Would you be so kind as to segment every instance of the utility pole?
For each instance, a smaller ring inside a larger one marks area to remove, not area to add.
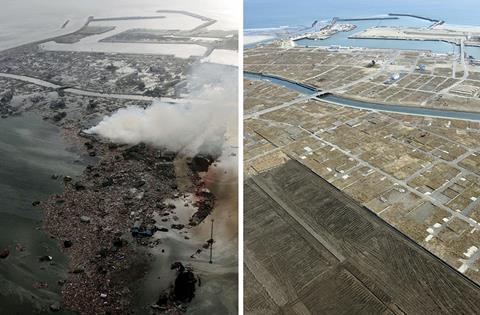
[[[212,260],[213,242],[213,227],[214,221],[212,218],[211,223],[211,231],[210,248],[210,258],[209,263],[211,264],[213,263]]]

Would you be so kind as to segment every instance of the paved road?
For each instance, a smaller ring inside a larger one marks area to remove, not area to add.
[[[480,224],[471,222],[471,220],[463,214],[455,211],[445,206],[440,202],[434,198],[430,195],[426,195],[416,190],[407,184],[405,180],[400,180],[379,168],[363,160],[357,156],[348,151],[343,149],[337,145],[319,137],[316,133],[313,133],[299,126],[299,128],[308,133],[313,137],[318,140],[338,150],[349,157],[355,160],[359,165],[366,166],[372,169],[381,174],[387,178],[392,182],[397,184],[401,187],[407,190],[423,199],[430,201],[434,205],[441,209],[446,211],[452,215],[468,223],[473,227],[480,229]]]
[[[258,118],[258,117],[267,113],[281,109],[310,99],[313,97],[311,95],[307,95],[305,96],[301,96],[289,102],[285,103],[259,111],[253,113],[247,114],[244,115],[244,119],[252,118],[254,117]]]
[[[110,98],[128,100],[148,101],[152,101],[156,98],[147,96],[130,94],[119,94],[103,93],[73,88],[66,88],[63,92],[84,96]],[[5,73],[0,73],[0,77],[13,79],[21,81],[30,83],[52,89],[57,89],[62,88],[62,86],[37,78],[20,75],[11,74]],[[169,101],[173,101],[173,99],[161,98],[164,100]]]

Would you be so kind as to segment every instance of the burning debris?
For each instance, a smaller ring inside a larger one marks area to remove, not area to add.
[[[65,192],[61,195],[52,197],[42,205],[45,210],[45,228],[55,237],[64,241],[64,249],[71,258],[71,272],[62,289],[63,305],[84,314],[103,312],[120,313],[129,311],[131,307],[130,285],[137,279],[141,278],[148,265],[148,259],[141,254],[140,247],[156,247],[160,240],[154,237],[156,233],[181,233],[191,227],[200,224],[213,210],[216,198],[205,186],[198,173],[206,172],[222,153],[226,127],[232,112],[227,103],[236,104],[235,94],[225,92],[224,76],[216,75],[214,80],[211,72],[200,81],[190,84],[190,100],[175,104],[158,101],[149,107],[127,107],[106,118],[96,126],[79,135],[87,139],[83,146],[90,156],[97,156],[101,158],[98,164],[88,166],[80,179],[64,178]],[[174,209],[165,204],[165,200],[176,198],[186,191],[179,191],[173,162],[179,154],[192,157],[186,169],[192,183],[196,210],[187,226],[181,223],[169,224],[170,229],[156,225],[155,215],[160,214],[162,223],[175,220]],[[194,298],[196,279],[192,271],[178,263],[173,265],[177,272],[177,277],[170,293],[159,299],[158,307],[176,307]],[[111,141],[107,143],[98,140],[96,134]],[[198,80],[199,73],[191,75]],[[201,72],[206,71],[200,66]]]
[[[100,153],[101,159],[96,165],[89,165],[80,178],[55,176],[53,180],[62,179],[65,189],[63,194],[54,196],[39,205],[45,210],[45,228],[53,236],[62,241],[64,251],[69,254],[71,271],[62,288],[63,306],[83,314],[103,312],[120,313],[131,309],[131,284],[142,277],[147,268],[149,261],[140,248],[157,246],[161,242],[153,236],[157,233],[181,233],[189,227],[177,222],[170,225],[171,230],[157,225],[174,219],[175,206],[165,200],[174,200],[186,192],[178,190],[174,162],[178,154],[168,150],[155,148],[143,143],[130,146],[114,146],[98,141],[93,137],[89,137],[88,145],[83,146],[87,151],[94,150]],[[190,221],[190,226],[198,224],[207,217],[214,207],[215,196],[205,188],[196,168],[184,159],[185,167],[196,190],[191,192],[195,197],[193,204],[197,209]],[[192,300],[195,287],[195,278],[191,270],[187,270],[178,266],[178,274],[173,295],[174,305]],[[191,160],[207,161],[208,166],[214,161],[213,157],[197,157]],[[156,221],[157,214],[162,218],[161,222]]]
[[[223,148],[225,135],[228,125],[236,123],[233,113],[237,103],[237,94],[231,92],[237,89],[235,82],[236,71],[226,71],[224,67],[204,64],[198,64],[187,77],[186,88],[188,92],[188,98],[177,102],[154,101],[152,105],[146,108],[130,107],[120,109],[112,115],[104,118],[98,125],[86,130],[86,133],[98,135],[116,143],[133,144],[144,143],[174,151],[189,156],[193,156],[197,154],[212,155],[221,155]]]
[[[40,204],[45,211],[45,228],[53,236],[63,242],[63,249],[70,257],[71,273],[62,288],[63,305],[84,314],[109,312],[114,313],[125,312],[131,309],[130,285],[137,279],[141,278],[147,267],[148,260],[139,250],[139,246],[155,247],[158,243],[152,236],[159,231],[166,231],[157,227],[154,218],[155,212],[164,213],[167,220],[173,210],[166,205],[164,201],[179,195],[173,161],[176,155],[170,151],[154,148],[145,144],[112,148],[107,144],[90,139],[87,150],[94,149],[101,153],[102,158],[98,164],[88,166],[81,178],[64,180],[65,190],[63,194],[54,196]],[[190,177],[198,183],[198,175],[191,170]],[[100,298],[100,293],[106,294],[106,298]]]
[[[193,171],[198,172],[207,172],[210,166],[214,163],[215,159],[212,155],[202,154],[196,154],[192,159],[189,164],[190,167]]]
[[[204,188],[197,190],[196,195],[199,200],[195,204],[198,210],[193,215],[190,220],[190,225],[195,226],[201,223],[212,211],[214,207],[215,203],[215,195],[211,193],[208,189]]]
[[[195,295],[195,284],[198,282],[192,270],[191,269],[187,269],[179,262],[175,262],[171,267],[171,269],[177,269],[177,276],[175,280],[174,289],[173,291],[175,300],[183,302],[191,302]]]
[[[69,309],[81,314],[130,313],[132,309],[132,285],[144,276],[149,267],[150,261],[147,249],[160,245],[159,234],[176,233],[187,242],[191,236],[187,233],[192,226],[197,225],[212,212],[216,197],[207,190],[198,173],[207,171],[222,153],[227,126],[236,123],[237,85],[237,69],[228,70],[212,65],[200,64],[191,72],[185,86],[188,98],[175,102],[154,101],[153,105],[149,102],[74,95],[62,89],[35,88],[13,81],[0,96],[0,115],[5,117],[29,111],[37,112],[45,119],[62,128],[63,134],[90,164],[78,178],[56,174],[50,178],[64,185],[64,192],[45,201],[33,201],[44,210],[44,229],[60,242],[62,251],[69,257],[69,270],[67,278],[61,281],[62,300],[52,305],[51,310]],[[170,296],[171,307],[180,311],[194,296],[196,281],[193,271],[180,265],[177,269],[177,277]],[[196,210],[190,221],[177,222],[175,209],[165,204],[165,200],[174,200],[186,193],[195,197],[188,204]],[[188,186],[179,185],[174,162],[180,160],[184,165]],[[6,248],[0,251],[0,258],[7,259],[11,252]],[[54,263],[48,255],[39,258],[42,264]],[[40,289],[45,285],[39,281],[34,287]],[[112,85],[114,92],[123,87]],[[162,222],[156,222],[157,214]],[[105,142],[99,138],[110,140]]]

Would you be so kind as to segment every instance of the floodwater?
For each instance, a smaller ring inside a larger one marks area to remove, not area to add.
[[[172,221],[173,216],[169,216],[169,222],[163,222],[158,218],[157,225],[169,228],[168,232],[158,232],[154,235],[162,242],[158,248],[153,249],[154,259],[151,269],[140,285],[136,300],[138,314],[145,312],[150,306],[156,302],[160,294],[172,284],[175,279],[176,273],[169,268],[173,262],[179,261],[187,267],[192,267],[195,274],[201,278],[201,287],[197,286],[195,297],[187,307],[187,314],[226,314],[238,314],[238,189],[237,168],[225,168],[220,164],[211,168],[203,176],[206,186],[217,198],[213,212],[198,226],[180,231],[170,229],[172,223],[188,225],[189,218],[195,211],[191,205],[185,206],[185,202],[194,198],[190,196],[166,202],[176,205],[175,216],[179,219]],[[211,236],[212,219],[213,221],[213,237],[214,241],[212,260],[210,265],[209,250],[201,248]],[[200,247],[203,251],[199,254],[194,254]],[[227,163],[231,166],[236,163]]]
[[[114,29],[101,34],[89,36],[82,39],[75,43],[64,44],[51,41],[40,45],[41,49],[56,51],[72,51],[116,53],[139,54],[147,54],[174,55],[180,58],[188,58],[192,56],[202,56],[208,48],[193,44],[169,44],[147,43],[137,43],[101,42],[109,37],[117,35],[129,29],[167,29],[190,30],[204,23],[200,20],[183,14],[173,13],[165,13],[161,12],[153,14],[159,18],[151,19],[134,19],[130,20],[96,21],[90,22],[88,26],[97,27],[114,27]]]
[[[66,278],[67,259],[60,251],[56,241],[47,236],[41,229],[42,211],[37,207],[33,207],[31,202],[46,199],[49,195],[62,192],[62,181],[50,179],[52,174],[62,174],[74,176],[80,173],[84,166],[77,162],[79,156],[68,149],[57,128],[44,121],[39,117],[30,114],[17,117],[0,120],[0,250],[6,248],[10,249],[10,255],[5,259],[0,259],[0,314],[30,314],[48,310],[49,306],[60,299],[57,281]],[[39,262],[38,258],[45,255],[53,256],[53,262]],[[34,288],[36,283],[47,283],[49,287],[40,289]]]
[[[210,236],[211,220],[214,220],[214,229],[213,264],[207,264],[207,251],[203,252],[201,258],[191,264],[203,279],[202,286],[199,290],[194,301],[189,307],[187,314],[237,314],[238,294],[238,196],[237,168],[226,171],[221,167],[213,167],[204,177],[207,187],[218,197],[215,208],[210,216],[192,232],[197,239],[208,240]]]
[[[41,211],[30,204],[35,200],[41,200],[62,190],[61,182],[50,179],[51,174],[58,173],[73,176],[84,168],[75,162],[78,158],[61,139],[58,129],[33,116],[25,116],[0,120],[0,248],[9,247],[11,254],[7,259],[0,259],[0,314],[24,314],[39,313],[41,309],[48,310],[48,306],[59,299],[57,281],[66,277],[67,260],[61,253],[55,241],[50,239],[40,228]],[[68,1],[62,0],[49,0],[47,5],[41,0],[2,0],[0,14],[0,50],[73,32],[81,27],[89,16],[104,17],[165,15],[155,10],[187,10],[217,20],[209,29],[229,30],[239,28],[240,2],[233,6],[231,2],[220,0],[180,0],[172,2],[153,0],[101,0]],[[219,197],[213,216],[216,221],[214,263],[210,264],[205,259],[205,252],[195,260],[185,260],[209,238],[209,219],[203,224],[190,231],[191,237],[190,248],[186,247],[183,236],[163,242],[168,248],[167,260],[159,260],[151,274],[157,272],[167,275],[160,283],[168,283],[174,277],[169,268],[171,261],[177,259],[191,265],[204,280],[196,298],[189,309],[189,313],[235,314],[237,307],[237,277],[238,273],[237,256],[237,188],[235,171],[234,179],[226,183],[219,179],[212,180],[208,185]],[[150,303],[155,302],[159,292],[158,279],[147,278],[147,286],[142,292],[142,298]],[[54,257],[54,264],[40,263],[37,256],[48,255]],[[39,289],[32,287],[38,282],[46,282],[49,288]],[[70,90],[66,92],[88,95],[85,91]],[[20,244],[26,250],[16,252],[15,245]],[[62,28],[67,20],[66,27]]]

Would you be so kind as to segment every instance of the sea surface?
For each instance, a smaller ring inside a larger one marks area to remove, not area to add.
[[[248,33],[259,29],[287,27],[298,28],[311,26],[314,21],[326,22],[334,17],[349,18],[384,16],[389,13],[403,13],[414,14],[431,18],[442,20],[451,25],[480,25],[480,21],[478,13],[480,8],[480,2],[473,0],[445,1],[441,0],[425,0],[419,1],[407,0],[403,1],[399,0],[371,0],[367,2],[351,0],[329,1],[302,0],[298,1],[278,0],[244,0],[244,27]],[[350,32],[341,32],[326,40],[306,40],[298,41],[297,44],[311,46],[328,46],[333,45],[380,48],[428,50],[437,53],[451,53],[457,49],[452,44],[430,41],[374,40],[348,39],[347,37],[366,28],[374,26],[396,25],[413,26],[428,26],[431,22],[410,18],[402,18],[398,20],[347,22],[357,25],[357,29]],[[474,47],[466,47],[466,53],[480,60],[480,48]]]
[[[479,13],[480,5],[479,0],[460,0],[456,1],[436,0],[372,0],[368,1],[348,0],[329,1],[323,0],[300,0],[296,1],[286,0],[244,0],[244,25],[245,29],[302,25],[309,26],[315,20],[327,20],[333,17],[365,17],[376,16],[391,13],[410,13],[445,20],[448,24],[467,25],[480,25]]]

